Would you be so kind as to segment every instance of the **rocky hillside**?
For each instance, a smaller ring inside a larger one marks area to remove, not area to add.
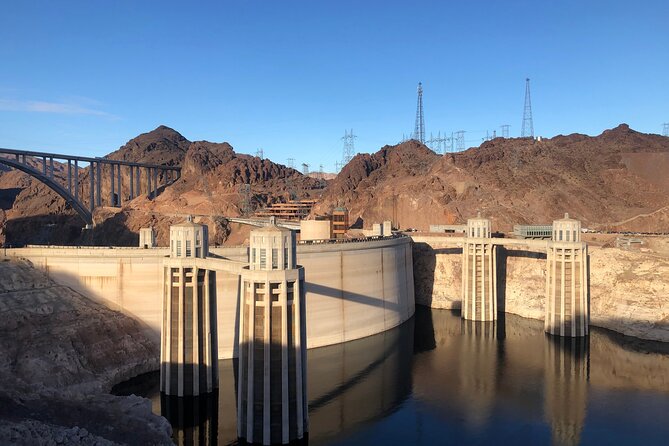
[[[129,141],[118,150],[108,155],[110,159],[157,164],[182,165],[182,179],[167,187],[161,188],[156,199],[147,199],[145,181],[141,183],[142,195],[129,202],[129,171],[123,170],[122,208],[105,207],[97,209],[94,215],[96,227],[91,240],[97,244],[136,245],[140,227],[153,226],[158,230],[158,243],[166,243],[169,225],[189,213],[203,216],[201,220],[210,225],[211,244],[224,243],[238,228],[227,223],[223,216],[241,216],[244,196],[240,192],[240,184],[250,184],[250,205],[255,209],[277,201],[286,200],[295,193],[305,198],[319,195],[323,186],[321,181],[304,176],[298,171],[265,159],[236,153],[228,143],[191,142],[174,130],[163,125]],[[7,244],[45,243],[54,244],[89,243],[92,236],[82,237],[81,232],[82,222],[58,195],[40,182],[21,172],[5,169],[0,171],[0,224],[4,230],[0,234]],[[88,168],[84,167],[80,172],[81,196],[87,199],[89,195]],[[103,207],[110,204],[110,186],[103,182],[102,193]],[[66,176],[65,166],[56,163],[55,175],[64,185]],[[109,178],[109,169],[103,169],[103,178]],[[159,184],[164,181],[160,175]]]
[[[478,210],[493,219],[496,230],[510,230],[515,223],[548,223],[567,212],[583,221],[586,227],[605,229],[669,232],[669,138],[636,132],[623,124],[594,137],[577,134],[540,140],[498,138],[464,152],[440,156],[415,141],[385,147],[376,153],[357,155],[328,186],[315,213],[324,213],[334,206],[343,205],[350,209],[352,219],[368,227],[375,222],[391,219],[397,227],[427,229],[430,224],[463,223]]]
[[[114,384],[158,368],[160,351],[159,345],[146,335],[145,328],[135,320],[97,304],[66,287],[59,286],[42,273],[26,264],[0,257],[0,444],[170,444],[170,428],[166,420],[151,413],[150,401],[137,397],[119,397],[108,394]]]

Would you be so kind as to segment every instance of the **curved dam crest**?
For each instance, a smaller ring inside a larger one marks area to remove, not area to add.
[[[305,268],[308,349],[360,339],[396,327],[413,316],[415,308],[412,245],[409,236],[349,243],[298,245],[296,261]],[[50,278],[112,308],[133,316],[144,324],[149,335],[159,341],[162,318],[163,260],[169,253],[168,248],[106,248],[28,247],[5,250],[7,255],[27,259],[35,267],[45,271]],[[217,261],[216,256],[226,260],[225,272],[217,267],[216,282],[219,359],[236,357],[236,338],[238,334],[238,312],[240,279],[238,272],[247,263],[248,251],[247,247],[210,248],[213,258],[202,259],[212,264]]]

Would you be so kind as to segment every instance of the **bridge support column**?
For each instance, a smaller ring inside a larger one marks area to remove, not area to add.
[[[155,168],[153,170],[153,197],[154,199],[157,195],[158,187],[158,170],[159,169]]]
[[[482,218],[479,213],[478,218],[468,219],[466,238],[463,244],[462,269],[462,287],[463,293],[461,314],[464,319],[479,321],[493,321],[497,319],[496,247],[491,241],[491,224],[489,219]]]
[[[239,311],[239,358],[237,404],[238,436],[249,443],[266,444],[285,444],[306,437],[308,429],[306,382],[306,342],[304,269],[295,265],[295,241],[294,232],[272,225],[251,231],[251,264],[243,272]]]
[[[131,201],[134,197],[134,168],[133,166],[129,166],[129,180],[130,192],[129,198]]]
[[[102,170],[101,163],[97,161],[96,166],[97,173],[96,178],[96,184],[97,182],[96,189],[96,204],[99,208],[102,204],[101,185]]]
[[[79,177],[78,160],[75,159],[74,164],[74,194],[75,200],[79,201]]]
[[[95,205],[95,167],[93,162],[90,162],[89,167],[89,185],[90,189],[89,196],[89,209],[92,215]]]
[[[67,174],[67,184],[68,192],[72,193],[71,192],[72,187],[71,189],[72,183],[71,185],[72,169],[71,160],[68,159]]]
[[[216,272],[196,267],[196,258],[207,258],[206,242],[207,232],[206,226],[188,222],[170,227],[170,257],[164,260],[164,276],[163,317],[161,335],[161,370],[160,389],[165,395],[182,396],[196,396],[214,392],[218,387],[218,363],[216,289]]]
[[[553,225],[553,240],[549,243],[547,251],[546,295],[545,316],[545,331],[550,334],[558,336],[578,337],[588,335],[589,315],[588,277],[587,264],[588,260],[587,245],[580,241],[580,222],[569,218],[567,213],[564,219],[555,221]]]
[[[49,160],[50,167],[49,168],[49,176],[52,178],[54,178],[54,164],[53,157],[50,157]]]
[[[118,202],[117,203],[118,207],[122,207],[122,187],[121,168],[121,164],[117,164],[117,180],[118,178],[117,185],[117,197]]]
[[[43,175],[47,176],[47,159],[46,157],[42,157],[43,159],[42,167],[42,171]]]
[[[113,207],[116,205],[115,194],[115,169],[113,164],[109,164],[110,170],[110,206]]]
[[[151,199],[151,169],[149,168],[146,169],[147,183],[147,198]]]
[[[141,195],[141,169],[140,167],[136,167],[136,194],[137,196]]]

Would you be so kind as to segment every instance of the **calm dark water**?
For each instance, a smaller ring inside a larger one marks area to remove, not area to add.
[[[308,388],[310,404],[310,445],[443,444],[529,444],[536,445],[669,444],[669,346],[662,344],[642,341],[595,328],[586,341],[562,341],[544,335],[542,322],[509,315],[494,324],[463,322],[455,312],[418,307],[414,318],[397,329],[357,341],[308,351]],[[113,391],[118,394],[134,393],[151,398],[155,412],[166,416],[173,425],[177,444],[234,444],[236,440],[235,374],[232,359],[220,362],[220,389],[217,397],[192,400],[160,400],[158,373],[148,374],[117,386]]]

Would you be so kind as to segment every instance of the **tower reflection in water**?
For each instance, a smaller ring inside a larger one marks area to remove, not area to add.
[[[173,429],[173,438],[178,445],[189,446],[213,446],[218,445],[218,413],[219,405],[218,391],[204,395],[183,397],[172,396],[161,393],[160,397],[161,415],[169,421]]]
[[[581,432],[584,426],[587,408],[587,398],[589,374],[589,336],[569,338],[546,335],[545,357],[544,400],[546,421],[551,425],[552,441],[553,446],[568,446],[580,444]]]
[[[310,428],[309,444],[325,444],[363,426],[372,424],[397,410],[410,395],[412,388],[412,361],[414,350],[414,320],[410,319],[401,326],[380,334],[351,342],[316,349],[308,350],[308,384]],[[220,361],[220,388],[218,394],[201,396],[197,398],[173,398],[160,394],[160,412],[172,424],[174,441],[180,446],[237,444],[236,391],[238,381],[235,360]]]

